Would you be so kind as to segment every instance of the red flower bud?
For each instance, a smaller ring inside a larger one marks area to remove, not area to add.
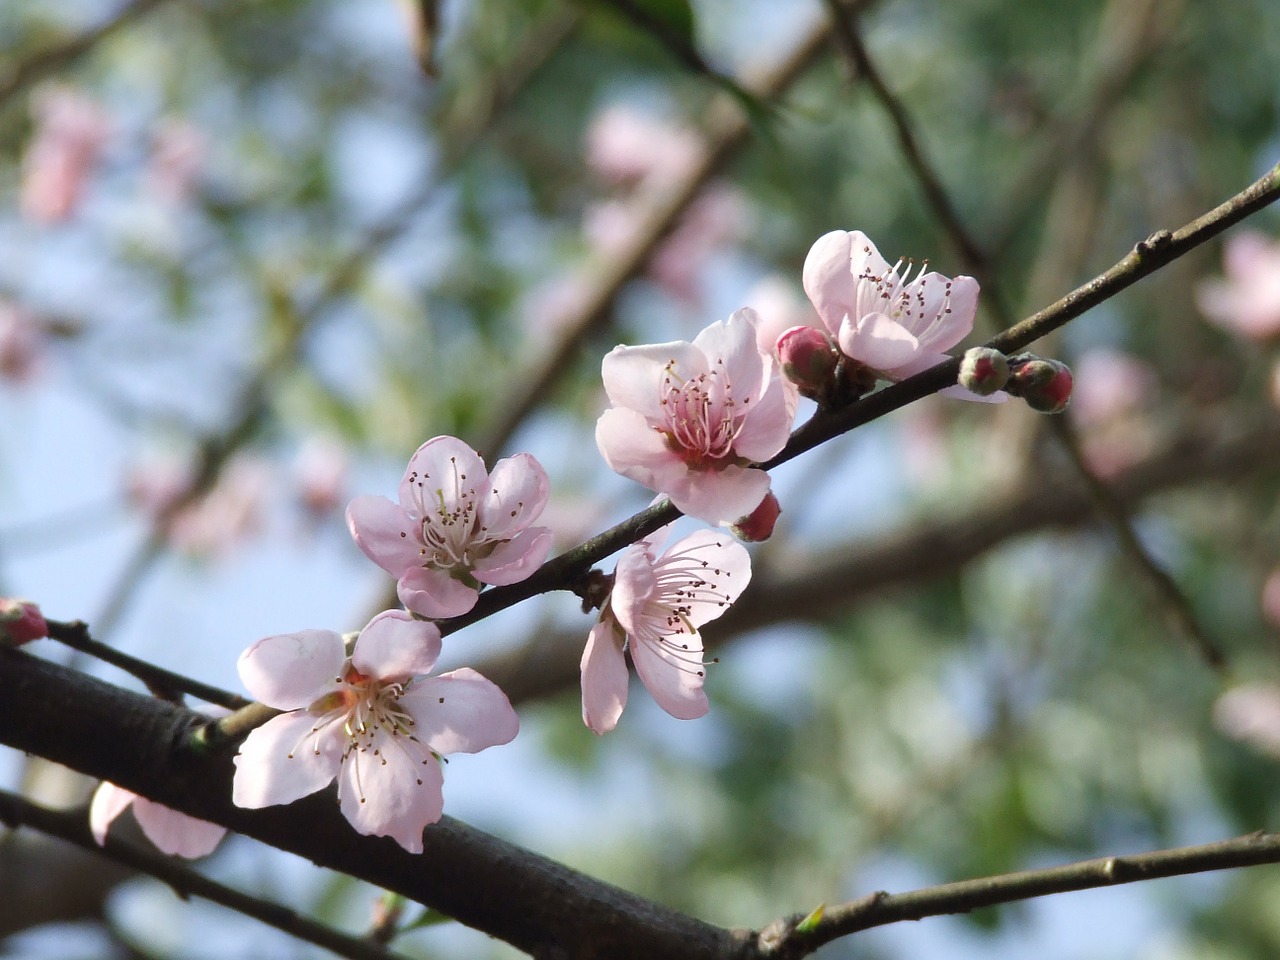
[[[754,511],[749,515],[741,518],[730,527],[737,538],[746,542],[758,542],[766,540],[772,535],[776,522],[781,512],[779,501],[773,493],[769,492]]]
[[[1032,409],[1042,413],[1056,414],[1065,410],[1069,402],[1073,386],[1073,377],[1069,367],[1058,361],[1031,357],[1017,364],[1006,387],[1009,393],[1023,398]]]
[[[964,354],[957,382],[970,391],[981,396],[989,396],[1003,388],[1008,381],[1010,374],[1008,359],[1000,351],[985,347],[977,347],[969,350]]]
[[[784,375],[798,386],[803,395],[814,398],[824,395],[830,387],[840,356],[836,346],[825,332],[811,326],[794,326],[783,332],[777,341],[776,350]]]
[[[37,604],[30,601],[12,598],[0,598],[0,645],[19,646],[33,640],[48,637],[48,626]]]

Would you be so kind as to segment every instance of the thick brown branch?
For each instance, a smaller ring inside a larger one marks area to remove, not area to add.
[[[0,698],[0,742],[107,780],[191,815],[216,822],[322,865],[399,893],[537,956],[581,960],[603,957],[626,960],[662,957],[719,960],[741,956],[742,940],[735,935],[589,877],[447,817],[425,830],[423,855],[409,855],[391,840],[359,836],[340,814],[331,792],[323,792],[287,806],[248,811],[230,804],[232,763],[228,754],[199,755],[187,746],[204,719],[175,705],[128,692],[14,649],[0,649],[0,674],[6,695]]]

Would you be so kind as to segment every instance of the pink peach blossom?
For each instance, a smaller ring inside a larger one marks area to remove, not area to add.
[[[707,713],[700,626],[722,615],[751,580],[748,551],[722,531],[702,530],[678,542],[658,558],[655,550],[664,533],[629,547],[617,564],[614,585],[596,626],[591,630],[580,664],[584,723],[599,735],[614,729],[627,701],[628,677],[624,651],[628,651],[639,678],[662,709],[678,719],[694,719]]]
[[[269,706],[286,711],[250,733],[235,758],[232,801],[240,807],[257,808],[291,802],[337,781],[341,812],[361,835],[389,836],[411,853],[423,852],[422,829],[441,818],[443,802],[440,756],[456,752],[472,753],[511,741],[518,731],[518,717],[498,686],[467,667],[429,678],[441,648],[439,628],[401,611],[386,611],[375,616],[361,632],[348,660],[341,635],[327,630],[309,630],[261,639],[242,654],[237,665],[243,683],[253,696]]]
[[[1224,278],[1205,280],[1198,286],[1196,299],[1201,310],[1210,321],[1233,333],[1254,340],[1267,340],[1280,335],[1280,244],[1258,231],[1242,230],[1227,238],[1224,247]]]
[[[845,355],[859,362],[883,379],[898,381],[947,360],[947,352],[971,332],[975,317],[979,286],[973,278],[959,275],[954,280],[934,272],[922,273],[910,280],[910,266],[887,264],[871,241],[859,231],[833,231],[818,239],[809,250],[803,269],[803,286],[824,324]]]
[[[48,328],[34,313],[21,305],[7,300],[0,300],[0,378],[18,384],[30,382],[40,370],[47,346]]]
[[[504,585],[527,579],[542,563],[552,548],[551,530],[532,526],[547,502],[549,487],[547,475],[536,459],[526,453],[498,461],[490,474],[478,454],[457,438],[442,436],[427,441],[412,456],[400,486],[399,505],[381,496],[361,496],[347,507],[347,526],[362,552],[398,580],[398,598],[411,610],[425,617],[440,618],[463,615],[476,604],[480,584]]]
[[[785,387],[774,360],[756,349],[756,315],[747,307],[701,331],[692,343],[683,341],[634,347],[618,346],[605,357],[602,368],[604,385],[612,406],[598,420],[595,439],[603,457],[613,470],[669,497],[683,513],[717,524],[733,522],[751,513],[770,490],[769,475],[753,465],[772,458],[786,444],[795,414],[795,395]]]
[[[204,856],[212,852],[227,832],[222,826],[195,818],[150,800],[104,780],[95,792],[90,805],[90,823],[92,835],[99,846],[104,845],[109,826],[127,808],[132,807],[134,815],[145,835],[158,849],[167,854],[192,859]]]
[[[20,207],[24,216],[36,222],[51,223],[65,220],[73,214],[80,201],[89,178],[98,164],[110,133],[111,124],[102,106],[77,91],[62,86],[40,90],[32,100],[37,129],[23,157]]]
[[[668,182],[683,175],[693,164],[700,149],[700,139],[692,130],[676,126],[626,106],[614,105],[595,115],[588,129],[586,139],[586,161],[588,166],[604,179],[617,184],[632,184],[649,179]]]

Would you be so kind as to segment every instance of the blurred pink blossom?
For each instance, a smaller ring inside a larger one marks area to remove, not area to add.
[[[697,305],[700,301],[698,279],[713,254],[724,247],[741,239],[750,228],[749,208],[738,190],[723,184],[711,184],[688,207],[674,229],[658,247],[650,259],[647,269],[650,276],[672,296],[687,303]]]
[[[325,521],[340,513],[340,508],[346,500],[346,489],[350,460],[346,448],[339,442],[329,437],[312,436],[304,442],[295,459],[293,470],[298,500],[306,514],[316,523]]]
[[[1216,726],[1227,736],[1250,745],[1270,756],[1280,759],[1280,687],[1274,683],[1260,681],[1242,684],[1228,690],[1219,697],[1213,708],[1213,718]]]
[[[1280,568],[1272,571],[1264,583],[1261,593],[1260,604],[1263,615],[1266,620],[1273,628],[1280,630]]]
[[[189,121],[173,118],[165,118],[158,123],[153,133],[146,171],[146,183],[151,192],[163,202],[176,206],[188,200],[194,191],[204,164],[208,148],[207,137]]]
[[[262,530],[264,524],[263,511],[273,483],[271,466],[266,460],[247,454],[235,458],[226,465],[213,488],[206,494],[174,515],[167,530],[170,541],[176,548],[195,556],[224,556],[237,546]]]
[[[17,384],[28,383],[33,380],[41,368],[47,345],[48,331],[44,323],[31,311],[19,304],[6,300],[0,300],[0,378]]]
[[[1155,449],[1158,439],[1154,426],[1147,414],[1152,405],[1158,385],[1155,373],[1144,361],[1126,353],[1096,348],[1084,353],[1075,365],[1075,383],[1069,412],[1081,429],[1082,449],[1086,460],[1097,475],[1104,478],[1112,477],[1148,456]]]
[[[759,318],[757,330],[758,348],[761,353],[776,355],[777,343],[783,333],[796,326],[821,327],[821,322],[810,303],[793,283],[776,274],[767,276],[753,286],[744,298],[744,302],[755,310]]]
[[[673,125],[626,106],[614,104],[593,117],[586,136],[586,161],[589,167],[607,182],[619,185],[632,185],[645,180],[667,182],[677,179],[691,168],[701,149],[700,137],[690,129]]]
[[[1224,245],[1224,277],[1202,281],[1197,288],[1197,301],[1201,310],[1210,321],[1237,335],[1254,340],[1266,340],[1280,335],[1280,244],[1265,235],[1253,230],[1243,229],[1228,237]]]
[[[253,454],[240,454],[225,465],[212,489],[185,506],[174,508],[188,493],[193,477],[190,464],[175,457],[157,458],[141,463],[127,472],[124,483],[127,499],[154,522],[163,524],[167,538],[172,546],[194,557],[221,557],[263,527],[263,509],[273,484],[271,464]]]
[[[1156,375],[1145,362],[1129,354],[1105,349],[1096,349],[1085,352],[1074,365],[1075,385],[1070,408],[1074,419],[1082,426],[1087,427],[1132,414],[1151,399],[1156,388]]]
[[[104,845],[110,824],[126,809],[132,807],[136,819],[143,832],[152,843],[165,854],[192,859],[210,854],[228,831],[222,826],[192,817],[150,800],[104,780],[94,793],[90,807],[90,820],[91,832],[99,846]]]
[[[102,106],[80,92],[66,87],[57,86],[40,89],[33,98],[32,109],[35,121],[35,131],[23,156],[20,207],[24,216],[36,222],[53,223],[68,219],[75,211],[83,195],[87,182],[97,166],[111,132],[111,121]]]

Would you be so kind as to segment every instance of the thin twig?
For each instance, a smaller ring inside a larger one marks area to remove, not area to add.
[[[182,694],[193,696],[203,701],[233,710],[240,710],[253,702],[246,698],[174,672],[159,667],[124,653],[91,637],[88,625],[82,621],[67,622],[47,620],[49,637],[69,647],[117,667],[141,681],[154,696],[177,702]]]
[[[40,51],[19,62],[0,82],[0,106],[42,78],[69,65],[92,50],[101,40],[160,5],[165,0],[131,0],[104,22],[63,42]]]
[[[153,877],[170,887],[176,896],[184,900],[195,896],[228,908],[292,936],[353,960],[397,960],[402,956],[371,940],[351,936],[303,916],[291,909],[238,891],[205,877],[179,860],[156,853],[108,835],[105,846],[99,848],[90,832],[85,810],[56,811],[31,802],[9,791],[0,790],[0,820],[12,828],[25,827],[61,839]]]
[[[853,11],[836,0],[826,0],[836,24],[836,35],[855,72],[865,81],[892,122],[903,153],[931,209],[958,250],[967,269],[980,280],[986,304],[1001,328],[1009,326],[1012,318],[995,279],[992,261],[962,223],[941,179],[918,142],[908,111],[886,84],[867,51],[855,22]],[[1161,609],[1198,650],[1209,665],[1220,670],[1226,658],[1197,619],[1192,605],[1175,580],[1157,563],[1137,537],[1130,518],[1106,486],[1089,468],[1073,432],[1065,422],[1054,422],[1054,436],[1095,499],[1101,513],[1112,526],[1122,553],[1150,586]]]
[[[1159,231],[1139,243],[1114,266],[1041,310],[990,339],[985,345],[1012,354],[1103,302],[1274,201],[1280,198],[1280,163],[1252,185],[1175,232]],[[584,543],[548,561],[526,581],[483,591],[471,613],[441,623],[442,632],[450,633],[537,594],[567,588],[596,563],[675,519],[680,512],[666,500],[642,511]],[[760,466],[769,470],[798,456],[819,445],[955,383],[961,361],[955,358],[861,399],[842,409],[818,413],[794,432],[780,454]]]
[[[975,909],[1066,892],[1107,887],[1127,883],[1280,862],[1280,834],[1259,831],[1230,840],[1126,856],[1103,857],[1057,867],[1006,874],[930,887],[902,894],[876,892],[858,900],[825,909],[820,919],[802,926],[805,915],[797,914],[779,921],[758,935],[762,955],[781,959],[802,957],[834,939],[873,927],[928,917],[969,912]]]
[[[831,550],[781,556],[768,569],[753,575],[751,588],[719,619],[702,632],[707,651],[717,650],[744,632],[798,618],[817,623],[909,584],[944,576],[1014,538],[1054,529],[1068,530],[1086,526],[1096,514],[1096,505],[1080,485],[1068,482],[1070,477],[1029,475],[1018,489],[1002,491],[987,501],[971,504],[954,514],[914,523],[866,542],[845,543]],[[1180,434],[1175,443],[1113,477],[1111,487],[1125,509],[1134,510],[1155,494],[1204,482],[1228,484],[1241,477],[1280,467],[1280,417],[1271,413],[1252,420],[1231,414],[1213,418]],[[535,634],[515,649],[498,653],[470,665],[502,688],[513,704],[551,697],[577,685],[585,629],[568,629]]]

